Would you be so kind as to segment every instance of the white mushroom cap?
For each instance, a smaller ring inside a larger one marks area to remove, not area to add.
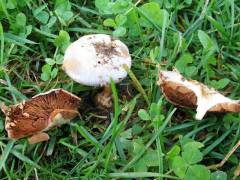
[[[80,38],[76,41],[71,44],[67,49],[64,56],[63,67],[64,71],[75,81],[82,84],[90,86],[100,86],[105,85],[110,83],[111,78],[117,83],[127,76],[127,72],[124,70],[123,65],[126,64],[130,69],[131,65],[131,58],[127,46],[119,40],[115,39],[108,35],[102,34],[95,34],[91,35],[86,35]]]

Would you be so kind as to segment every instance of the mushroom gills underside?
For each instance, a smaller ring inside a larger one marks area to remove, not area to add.
[[[224,96],[215,90],[211,88],[209,88],[203,84],[197,81],[191,80],[186,80],[179,72],[175,70],[176,71],[161,71],[159,78],[159,83],[166,98],[172,103],[178,106],[186,108],[196,108],[197,112],[195,118],[201,120],[207,112],[240,112],[240,105],[239,101],[228,98]]]

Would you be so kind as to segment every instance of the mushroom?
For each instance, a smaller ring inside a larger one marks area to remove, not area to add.
[[[201,120],[207,112],[240,112],[240,100],[233,100],[224,96],[214,89],[210,88],[203,84],[197,81],[193,80],[188,80],[183,77],[175,68],[173,71],[160,71],[159,78],[159,84],[167,100],[176,105],[185,108],[196,108],[197,112],[195,119]]]
[[[128,50],[127,46],[123,42],[108,35],[102,34],[95,34],[91,35],[87,35],[83,36],[76,41],[71,44],[66,50],[64,57],[63,64],[62,68],[70,78],[79,83],[84,85],[97,87],[102,85],[104,88],[102,92],[96,95],[96,104],[102,107],[110,108],[112,105],[112,94],[111,89],[109,85],[111,78],[115,83],[119,82],[127,76],[127,72],[124,70],[123,66],[125,63],[130,69],[131,65],[131,57]]]
[[[77,109],[80,102],[80,98],[62,89],[54,89],[47,92],[40,94],[18,104],[12,105],[8,107],[3,104],[1,106],[2,111],[6,115],[5,124],[5,128],[8,134],[8,137],[12,139],[18,139],[26,137],[29,137],[28,140],[30,144],[32,144],[43,141],[47,141],[49,138],[48,134],[44,132],[52,128],[57,127],[68,122],[79,114],[78,109]]]

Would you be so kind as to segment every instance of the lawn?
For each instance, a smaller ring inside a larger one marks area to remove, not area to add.
[[[240,147],[233,153],[222,167],[215,168],[211,166],[221,162],[227,154],[237,143],[240,139],[240,113],[208,113],[201,122],[195,119],[196,110],[181,108],[173,105],[165,98],[157,82],[159,70],[170,70],[174,67],[188,79],[194,79],[216,89],[226,96],[235,99],[240,99],[240,1],[226,0],[181,0],[137,0],[56,0],[52,1],[38,0],[0,0],[0,104],[12,105],[52,89],[62,88],[82,98],[79,108],[80,116],[75,118],[71,123],[49,131],[50,141],[29,145],[26,138],[15,141],[8,138],[4,127],[5,121],[5,115],[0,111],[0,179],[7,179],[161,179],[216,180],[237,179],[240,172]],[[118,84],[111,83],[114,102],[113,107],[108,109],[98,108],[94,102],[94,97],[102,88],[84,86],[71,80],[61,68],[65,51],[70,43],[87,34],[108,34],[119,39],[128,46],[132,59],[132,67],[128,70],[128,76]]]

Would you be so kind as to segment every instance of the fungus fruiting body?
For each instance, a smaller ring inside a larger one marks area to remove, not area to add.
[[[126,77],[127,73],[123,67],[124,64],[131,68],[131,58],[127,46],[119,40],[112,37],[108,35],[102,34],[94,34],[92,35],[86,35],[80,38],[69,46],[66,51],[64,57],[63,65],[63,69],[70,78],[79,83],[84,85],[91,86],[105,86],[104,91],[96,96],[96,101],[101,105],[107,107],[111,107],[111,90],[109,86],[111,78],[115,83],[117,83]]]
[[[201,120],[207,112],[240,112],[240,101],[231,99],[224,96],[214,89],[210,88],[203,84],[197,81],[193,80],[188,80],[183,77],[176,69],[173,71],[160,71],[159,78],[159,84],[166,98],[172,103],[178,106],[186,108],[196,108],[197,112],[196,119]]]
[[[30,137],[28,142],[31,144],[49,139],[48,135],[45,132],[54,127],[59,126],[68,122],[79,114],[77,109],[80,102],[80,98],[62,89],[54,89],[44,93],[42,93],[18,104],[14,105],[8,107],[2,104],[2,110],[6,116],[5,124],[5,128],[8,134],[8,137],[14,139],[18,139],[26,137]]]

